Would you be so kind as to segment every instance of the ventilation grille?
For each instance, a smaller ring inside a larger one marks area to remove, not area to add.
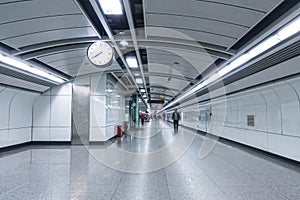
[[[55,86],[55,84],[42,80],[39,79],[22,73],[18,72],[14,70],[9,69],[2,67],[0,67],[0,74],[2,74],[16,78],[27,81],[41,85],[42,85],[46,86],[51,87]]]
[[[254,123],[254,115],[247,115],[247,126],[252,126],[252,128],[255,124]]]
[[[299,55],[300,53],[300,41],[297,41],[289,46],[284,48],[269,56],[253,64],[248,67],[237,72],[231,76],[227,77],[228,78],[223,79],[223,83],[221,80],[208,88],[206,88],[203,90],[197,93],[197,97],[219,88],[232,83],[239,80],[247,77],[260,71],[262,71],[275,65],[283,62]],[[195,97],[192,96],[185,101],[188,101]]]
[[[229,77],[224,79],[224,84],[226,85],[236,81],[244,78],[260,71],[264,70],[277,64],[281,63],[294,57],[299,55],[300,53],[300,41],[297,41],[289,46],[280,50],[273,54],[253,64],[246,68],[239,71],[233,75]]]

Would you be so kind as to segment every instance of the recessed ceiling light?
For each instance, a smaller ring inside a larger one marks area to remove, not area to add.
[[[128,57],[127,56],[126,61],[130,68],[138,68],[138,64],[136,58],[134,57]]]
[[[138,84],[142,84],[143,82],[142,78],[136,78],[136,83]]]
[[[98,0],[104,13],[104,14],[109,15],[121,15],[123,14],[122,7],[120,0]]]

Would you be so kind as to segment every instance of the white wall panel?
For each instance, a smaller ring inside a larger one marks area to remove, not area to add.
[[[39,95],[36,93],[27,92],[15,89],[0,87],[0,113],[1,111],[0,120],[0,148],[23,143],[31,141],[32,119],[32,109],[33,103],[36,98]]]
[[[106,136],[106,127],[90,127],[90,136],[89,140],[92,142],[102,141],[106,141],[111,138]]]
[[[227,97],[226,102],[222,103],[217,99],[213,102],[207,102],[199,107],[203,108],[203,111],[211,106],[213,115],[212,121],[201,121],[197,122],[193,119],[183,120],[184,125],[194,128],[194,124],[197,123],[197,129],[211,133],[211,129],[207,129],[206,127],[222,130],[221,136],[228,139],[276,154],[299,161],[300,161],[300,106],[299,102],[300,94],[300,78],[298,77],[253,89],[235,94]],[[255,126],[253,127],[247,125],[247,115],[255,115]],[[190,107],[182,109],[184,117],[190,115]],[[222,126],[222,119],[224,112],[226,108],[226,120]],[[201,116],[201,110],[196,115]],[[227,102],[227,107],[225,106]]]
[[[269,151],[282,156],[292,159],[300,161],[300,153],[299,149],[300,143],[300,138],[296,137],[292,137],[281,135],[273,134],[269,134]]]
[[[51,96],[51,111],[50,126],[71,126],[71,96]]]
[[[49,127],[50,123],[50,96],[39,96],[35,102],[34,104],[33,111],[33,126],[44,126]]]
[[[14,145],[23,143],[31,141],[31,128],[21,128],[19,129],[13,129],[9,130],[8,141],[8,145]]]
[[[290,79],[292,80],[287,80],[286,83],[290,84],[296,92],[298,95],[299,98],[300,96],[300,78],[298,77],[299,78]]]
[[[32,141],[50,141],[50,131],[49,127],[33,127]]]
[[[90,99],[90,126],[105,126],[106,124],[106,96],[91,96]]]
[[[72,95],[72,84],[67,83],[67,84],[59,86],[52,88],[37,98],[34,105],[33,112],[33,141],[71,141],[71,117]]]
[[[17,92],[16,90],[8,89],[4,89],[0,94],[0,113],[1,111],[0,120],[0,130],[3,129],[8,129],[9,125],[10,106],[10,102],[12,99],[12,98]]]
[[[275,92],[272,87],[267,86],[259,89],[261,93],[264,97],[267,103],[267,124],[266,122],[268,132],[280,134],[282,133],[281,120],[281,107],[279,98]]]
[[[283,134],[287,135],[291,135],[300,136],[300,131],[299,133],[300,128],[300,124],[299,119],[300,119],[299,104],[299,99],[296,92],[294,90],[291,86],[284,82],[280,82],[282,83],[276,84],[273,87],[280,99],[281,104],[282,120],[282,128]]]
[[[8,142],[8,130],[0,130],[0,148],[7,146]]]
[[[52,97],[53,96],[71,96],[72,94],[72,84],[70,83],[68,83],[66,84],[52,88],[51,88],[50,92]]]
[[[20,92],[14,96],[11,102],[10,107],[10,117],[9,128],[16,128],[32,126],[32,109],[33,103],[36,98],[39,95],[25,92]]]
[[[59,128],[53,127],[51,128],[50,129],[50,141],[71,141],[71,127],[63,128]]]

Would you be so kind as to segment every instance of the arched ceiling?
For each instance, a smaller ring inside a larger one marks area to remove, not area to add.
[[[97,4],[97,0],[0,0],[0,50],[9,54],[37,65],[42,68],[52,71],[70,80],[81,75],[108,71],[114,73],[115,78],[123,81],[123,85],[133,90],[147,87],[147,94],[149,99],[164,98],[167,102],[198,81],[212,70],[231,58],[255,38],[254,36],[266,31],[274,21],[274,16],[288,12],[299,2],[295,0],[288,1],[278,0],[253,0],[249,1],[239,0],[121,0],[124,12],[122,16],[117,17],[105,15]],[[86,58],[87,47],[93,42],[100,39],[110,42],[116,49],[116,59],[110,67],[103,69],[93,67]],[[20,81],[29,82],[35,84],[24,84],[24,88],[33,90],[42,91],[54,84],[39,81],[34,78],[19,75],[8,69],[0,70],[1,77],[8,77],[15,80],[19,87]],[[136,70],[128,70],[123,58],[132,53],[137,57],[140,67]],[[125,31],[125,38],[129,44],[126,50],[120,48],[117,44],[122,39],[119,33]],[[141,85],[135,83],[134,77],[141,77],[145,83]],[[13,81],[5,82],[9,79],[1,78],[0,83],[15,85]]]

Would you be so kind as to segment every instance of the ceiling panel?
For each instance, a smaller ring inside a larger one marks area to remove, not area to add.
[[[219,3],[236,6],[243,7],[251,9],[259,10],[261,11],[268,12],[270,9],[271,8],[275,6],[279,3],[283,1],[281,0],[252,0],[248,1],[242,0],[214,0],[214,2]]]
[[[165,26],[161,26],[162,29],[147,29],[147,32],[146,30],[148,36],[157,37],[164,37],[181,39],[185,39],[203,42],[212,44],[225,47],[228,47],[236,41],[236,38],[231,38],[219,35],[213,35],[209,33],[204,32],[200,32],[196,30],[191,30],[175,28],[168,28],[168,24]],[[163,30],[163,28],[167,28],[166,30]],[[171,35],[170,32],[174,32]]]
[[[155,49],[148,49],[147,54],[148,52],[148,71],[151,73],[164,73],[169,74],[171,69],[173,74],[174,74],[183,78],[186,77],[194,79],[202,73],[210,64],[216,60],[215,56],[211,58],[208,54],[199,53],[195,53],[182,50],[178,50],[170,52],[170,51]]]
[[[172,28],[178,28],[182,29],[183,28],[189,30],[194,30],[200,32],[204,32],[209,33],[213,35],[215,34],[231,38],[237,38],[244,34],[248,29],[248,27],[216,21],[209,20],[205,19],[192,17],[188,17],[173,15],[150,14],[147,14],[147,25],[150,26],[164,26]]]
[[[175,79],[169,79],[166,77],[157,77],[151,76],[149,77],[151,85],[162,86],[167,88],[171,90],[171,91],[175,91],[184,89],[184,88],[189,82],[187,81]]]
[[[9,1],[12,3],[6,4],[2,4],[0,1],[1,24],[4,23],[22,20],[30,19],[39,18],[43,16],[48,16],[63,15],[70,14],[81,13],[80,11],[74,3],[73,1],[67,0],[34,0],[30,1]]]
[[[272,10],[283,0],[271,0],[263,1],[256,0],[252,1],[232,0],[228,1],[222,0],[213,0],[209,1],[197,0],[167,0],[163,1],[155,0],[146,0],[146,24],[150,27],[161,27],[169,28],[187,35],[193,39],[198,41],[212,44],[229,48],[244,35],[254,26],[260,21]],[[174,37],[174,35],[165,34],[165,31],[150,30],[146,32],[149,36]],[[178,35],[174,38],[180,38],[183,36]]]
[[[71,58],[67,59],[54,62],[48,63],[52,66],[56,68],[63,68],[65,66],[74,65],[74,64],[78,65],[77,64],[81,65],[83,62],[85,58],[85,56],[80,56],[76,58]]]
[[[77,27],[79,28],[74,27],[74,28],[61,29],[44,32],[40,32],[27,35],[23,35],[15,38],[7,39],[0,41],[7,45],[17,49],[22,47],[27,46],[34,44],[43,43],[50,41],[67,39],[84,37],[88,36],[92,37],[97,36],[97,35],[91,27]]]
[[[38,18],[27,20],[23,20],[9,23],[1,24],[0,25],[0,29],[2,30],[0,33],[0,41],[3,40],[15,38],[23,35],[27,35],[35,33],[44,33],[52,30],[56,30],[72,28],[77,27],[86,27],[91,25],[87,21],[82,14],[76,14],[74,15],[51,16],[48,17]]]
[[[248,9],[222,4],[216,4],[212,1],[203,1],[181,0],[167,0],[163,1],[157,0],[146,0],[146,13],[164,13],[180,15],[198,16],[203,18],[219,20],[251,27],[264,15],[264,12],[256,10]]]
[[[77,50],[72,50],[64,52],[60,52],[51,54],[44,56],[39,57],[37,58],[43,62],[49,63],[49,64],[54,62],[63,61],[61,60],[66,60],[83,56],[84,55],[85,57],[86,53],[86,49],[75,49]]]

